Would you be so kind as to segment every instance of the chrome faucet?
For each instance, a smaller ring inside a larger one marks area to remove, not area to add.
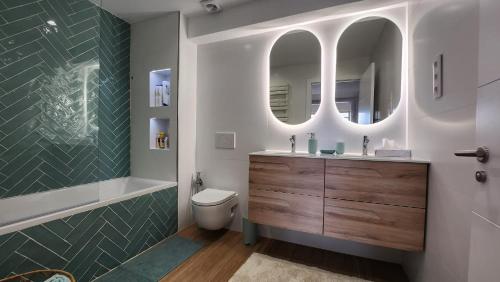
[[[201,176],[201,172],[197,171],[199,172],[196,172],[196,177],[193,182],[194,182],[195,188],[195,193],[201,192],[200,191],[200,189],[203,185],[204,184],[202,179]]]
[[[291,143],[291,152],[294,153],[296,152],[296,135],[292,135],[289,140]]]
[[[362,154],[363,156],[367,156],[368,154],[368,144],[370,140],[369,140],[368,136],[364,136],[363,139]]]

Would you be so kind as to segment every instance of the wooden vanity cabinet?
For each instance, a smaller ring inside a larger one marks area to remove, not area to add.
[[[427,164],[380,161],[344,160],[326,160],[325,179],[325,197],[330,198],[373,203],[420,208],[426,208],[427,178]]]
[[[424,243],[425,217],[425,210],[423,209],[350,201],[325,198],[324,223],[324,235],[331,237],[386,247],[409,251],[423,251]]]
[[[424,249],[428,164],[382,161],[344,160],[326,160],[325,179],[324,235],[332,237],[409,251],[420,251]]]
[[[251,155],[249,174],[249,219],[256,223],[331,237],[408,251],[422,251],[424,247],[426,216],[427,182],[428,164],[424,163],[311,158],[301,157],[283,157]]]
[[[318,234],[322,234],[323,230],[324,181],[324,160],[320,159],[303,158],[256,156],[250,156],[249,181],[249,220],[256,223],[274,226],[286,229]]]

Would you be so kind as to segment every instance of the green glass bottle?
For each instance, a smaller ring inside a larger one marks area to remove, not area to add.
[[[310,135],[310,139],[308,141],[308,153],[311,154],[316,154],[317,150],[317,146],[318,142],[316,138],[315,140],[315,133],[307,133]]]

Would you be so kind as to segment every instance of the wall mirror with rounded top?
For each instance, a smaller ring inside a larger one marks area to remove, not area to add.
[[[270,81],[269,98],[271,110],[275,117],[281,121],[288,124],[300,124],[305,122],[312,118],[318,111],[321,101],[321,46],[319,41],[313,33],[303,30],[293,30],[281,36],[275,43],[272,48],[270,55]]]
[[[357,124],[372,124],[384,120],[392,114],[399,104],[401,97],[402,52],[403,48],[402,41],[402,34],[396,24],[386,18],[376,17],[369,17],[357,21],[349,26],[342,34],[337,45],[337,56],[335,90],[335,104],[342,118]]]

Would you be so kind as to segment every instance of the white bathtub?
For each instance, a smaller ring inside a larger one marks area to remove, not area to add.
[[[43,192],[3,199],[0,199],[0,235],[16,231],[40,224],[104,206],[161,190],[177,186],[177,182],[152,180],[133,177],[124,177],[115,179]]]

